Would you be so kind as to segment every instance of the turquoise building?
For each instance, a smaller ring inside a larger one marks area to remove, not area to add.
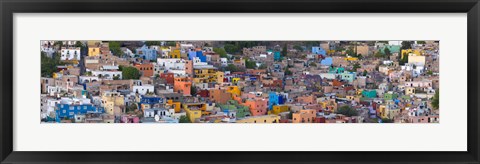
[[[375,98],[377,97],[377,93],[376,90],[368,90],[370,91],[366,90],[363,90],[362,92],[362,96],[368,98]]]
[[[348,72],[344,72],[340,74],[341,79],[347,81],[351,83],[352,82],[355,80],[356,74],[354,73]]]

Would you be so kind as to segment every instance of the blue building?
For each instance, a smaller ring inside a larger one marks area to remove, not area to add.
[[[323,48],[319,47],[312,47],[312,53],[321,55],[325,56],[326,54],[326,52]]]
[[[274,60],[276,61],[280,61],[281,59],[281,55],[280,51],[275,51],[274,54]]]
[[[164,99],[161,97],[147,96],[143,95],[145,96],[142,96],[140,101],[140,105],[145,104],[149,104],[147,105],[153,106],[155,104],[162,104],[164,103]]]
[[[274,92],[270,92],[269,95],[268,109],[271,110],[272,110],[273,106],[275,105],[279,105],[284,104],[285,98],[283,95],[278,94]]]
[[[61,118],[64,118],[73,119],[75,115],[83,115],[89,113],[103,113],[105,112],[103,107],[97,107],[92,104],[70,105],[72,104],[57,104],[56,117],[57,122],[59,122]]]
[[[320,62],[320,65],[331,66],[333,63],[333,59],[330,57],[328,57],[324,59]]]
[[[197,54],[195,51],[190,50],[188,53],[188,56],[189,60],[193,60],[196,56],[197,57],[196,53]]]
[[[206,59],[206,55],[203,54],[203,51],[196,51],[196,57],[198,57],[199,58],[201,62],[206,62],[207,60]]]
[[[138,56],[146,60],[157,60],[157,50],[148,48],[146,45],[145,45],[140,48],[136,49],[136,54],[140,55]]]

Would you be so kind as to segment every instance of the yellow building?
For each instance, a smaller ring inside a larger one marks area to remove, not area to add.
[[[185,111],[187,116],[191,122],[195,122],[196,119],[201,118],[203,112],[207,110],[206,109],[207,104],[203,103],[185,103],[187,104],[183,104],[183,108]]]
[[[264,115],[260,116],[256,116],[246,117],[242,119],[235,121],[238,123],[279,123],[280,117],[281,116],[273,115]]]
[[[289,107],[285,105],[274,105],[271,111],[269,111],[269,114],[279,115],[278,114],[283,112],[287,112],[289,111]]]
[[[100,53],[100,47],[89,47],[88,50],[88,56],[98,56]]]
[[[170,58],[181,58],[181,53],[179,49],[174,49],[170,54]]]
[[[426,59],[426,57],[424,56],[417,56],[413,54],[409,54],[408,61],[408,63],[415,64],[425,65]]]
[[[380,117],[385,118],[386,118],[387,114],[386,110],[386,106],[384,105],[380,105],[378,109],[378,114],[379,112]]]
[[[357,89],[356,92],[357,95],[361,95],[363,91],[363,89]]]
[[[231,95],[236,95],[241,96],[241,91],[238,86],[228,86],[227,90],[226,90],[227,92],[233,94]]]
[[[234,84],[238,83],[241,79],[242,78],[232,78],[232,83]]]
[[[224,79],[224,72],[218,71],[216,72],[217,82],[218,84],[222,84]]]
[[[421,56],[423,52],[419,50],[407,49],[402,49],[401,52],[402,57],[401,55],[402,60],[404,57],[404,55],[406,55],[413,54],[417,56]]]
[[[408,95],[415,94],[415,88],[411,87],[406,87],[405,90],[405,95]]]
[[[347,58],[343,58],[347,61],[356,61],[359,59],[355,57],[345,57]]]
[[[207,83],[216,82],[218,81],[217,74],[217,69],[214,67],[210,65],[205,65],[207,66],[194,66],[194,77],[193,81],[196,83]]]
[[[348,95],[347,94],[346,99],[353,101],[358,97],[354,95]]]
[[[329,50],[328,49],[327,54],[331,54],[335,53],[335,50]]]
[[[181,102],[173,102],[173,100],[167,100],[167,105],[171,106],[175,111],[175,113],[180,113],[181,109]]]
[[[115,106],[122,107],[124,106],[124,96],[117,92],[105,92],[104,94],[103,92],[102,98],[101,96],[103,106],[104,106],[106,113],[113,115]]]

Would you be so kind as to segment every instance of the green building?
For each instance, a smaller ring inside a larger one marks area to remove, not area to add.
[[[394,93],[385,93],[384,95],[384,99],[387,100],[392,100],[398,98],[398,94]]]
[[[235,111],[236,113],[236,117],[239,118],[243,118],[247,116],[251,116],[251,115],[250,111],[248,107],[240,104],[238,104],[238,102],[234,100],[230,100],[225,104],[218,104],[218,107],[225,113],[230,113],[230,111]]]
[[[391,53],[399,53],[400,51],[401,46],[399,45],[387,45],[385,46],[381,48],[380,47],[380,51],[383,55],[385,52],[384,53],[385,48],[388,48],[389,49]]]

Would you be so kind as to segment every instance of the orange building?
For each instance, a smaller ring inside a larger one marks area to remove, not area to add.
[[[142,74],[142,76],[149,77],[153,76],[154,75],[153,66],[152,64],[148,63],[146,64],[136,64],[135,66]]]
[[[209,91],[210,99],[212,100],[216,102],[216,103],[220,103],[224,104],[228,102],[227,101],[232,99],[232,94],[228,92],[227,92],[223,89],[212,89]]]
[[[316,115],[316,111],[312,109],[303,109],[296,113],[293,113],[292,116],[292,123],[311,123],[315,122]]]
[[[194,70],[193,67],[193,61],[191,60],[187,60],[185,64],[185,70],[186,74],[190,76],[191,77],[193,77]]]
[[[253,116],[258,116],[267,114],[268,101],[263,99],[247,99],[243,105],[248,106]]]
[[[187,77],[177,77],[179,78],[174,78],[174,92],[181,93],[183,93],[184,96],[190,96],[191,94],[191,90],[192,84],[191,80]]]
[[[316,97],[314,95],[310,95],[308,96],[302,96],[297,98],[297,102],[307,104],[315,104],[316,102]]]

